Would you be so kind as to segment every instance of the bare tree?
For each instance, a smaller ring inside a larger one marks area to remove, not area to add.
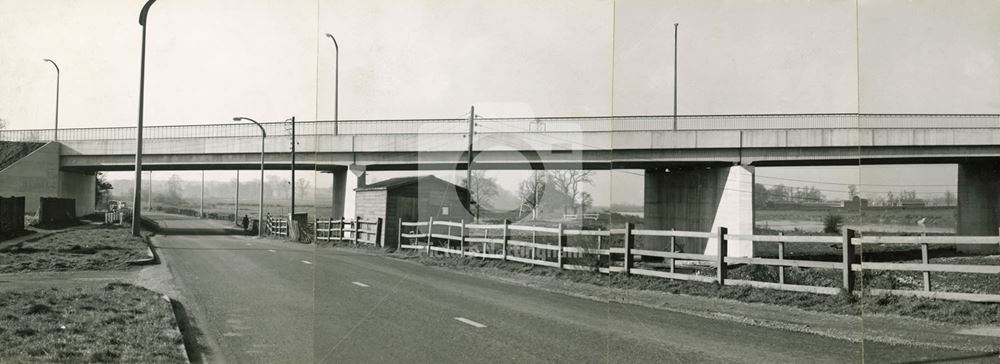
[[[490,206],[494,198],[496,198],[499,192],[499,187],[497,184],[495,177],[488,177],[485,170],[472,170],[472,182],[471,187],[465,177],[460,181],[460,185],[467,186],[470,186],[470,192],[472,198],[476,203],[477,209],[481,206]]]
[[[310,181],[305,178],[298,178],[296,184],[296,190],[297,198],[305,199],[308,195],[309,189],[311,185]]]
[[[568,207],[575,212],[579,201],[580,201],[581,183],[591,184],[594,171],[586,170],[559,170],[550,172],[551,181],[555,189],[569,197],[571,205]]]
[[[527,180],[521,182],[518,192],[519,197],[521,201],[522,211],[525,207],[532,211],[533,220],[537,218],[538,211],[541,206],[541,202],[544,196],[544,192],[547,184],[550,179],[546,171],[542,170],[540,171],[534,171]]]

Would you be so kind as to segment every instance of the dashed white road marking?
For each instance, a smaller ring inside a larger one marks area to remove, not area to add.
[[[245,243],[246,246],[250,246],[253,244],[249,243]]]
[[[359,282],[352,282],[352,284],[362,287],[366,287],[364,288],[370,287],[369,285]]]
[[[271,249],[267,250],[272,253],[275,253],[276,251]]]
[[[474,321],[461,317],[455,317],[454,319],[463,323],[479,328],[486,328],[487,326],[483,324]]]
[[[312,265],[310,264],[314,264],[312,262],[304,260],[301,260],[302,263]]]

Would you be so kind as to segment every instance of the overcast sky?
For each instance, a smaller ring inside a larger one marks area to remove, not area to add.
[[[869,112],[886,113],[1000,113],[1000,1],[697,1],[525,1],[373,0],[369,1],[159,0],[149,15],[146,103],[146,125],[225,123],[238,114],[265,120],[333,118],[333,45],[322,33],[334,33],[340,44],[340,119],[460,117],[473,103],[485,117],[670,114],[672,105],[673,23],[679,23],[678,108],[680,114]],[[0,116],[14,129],[52,127],[55,73],[41,58],[53,58],[62,68],[60,127],[129,126],[136,124],[141,27],[137,23],[140,0],[63,0],[41,1],[0,0]],[[838,169],[833,178],[891,185],[898,175],[914,175],[925,184],[954,183],[954,167],[922,166],[886,173]],[[790,179],[815,179],[816,171],[805,169],[771,169],[758,174]],[[614,180],[615,186],[635,191],[642,184],[639,177],[627,174]],[[595,195],[611,183],[603,176]]]

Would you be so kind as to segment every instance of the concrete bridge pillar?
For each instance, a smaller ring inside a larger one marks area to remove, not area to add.
[[[958,165],[957,192],[958,197],[957,220],[957,235],[964,236],[996,236],[1000,227],[1000,163],[963,163]],[[958,250],[962,252],[981,253],[996,253],[999,249],[995,246],[959,245]]]
[[[333,171],[332,186],[332,207],[331,218],[338,219],[344,216],[346,195],[347,191],[347,175],[348,173],[346,169]]]
[[[728,228],[729,234],[752,234],[754,225],[753,197],[754,173],[752,167],[735,166],[727,167],[695,168],[645,171],[644,206],[645,229],[714,232],[721,226]],[[678,251],[690,253],[717,254],[717,239],[675,238]],[[729,240],[727,251],[728,256],[753,257],[752,241]],[[669,238],[654,238],[646,237],[643,244],[652,249],[659,250],[669,250]]]

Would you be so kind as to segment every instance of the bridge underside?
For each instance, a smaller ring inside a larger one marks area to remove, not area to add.
[[[637,149],[554,151],[485,151],[475,153],[475,167],[481,169],[511,170],[568,169],[604,170],[611,169],[639,169],[737,165],[767,167],[788,166],[837,166],[850,165],[962,163],[1000,158],[1000,146],[987,145],[983,146],[895,147],[841,147],[674,149],[645,150]],[[329,152],[325,153],[296,153],[296,169],[327,171],[338,170],[352,164],[364,165],[369,171],[453,170],[465,168],[467,156],[464,152]],[[144,155],[143,170],[252,170],[260,168],[260,155],[248,153],[232,154],[156,154]],[[60,169],[81,172],[134,170],[134,155],[62,155]],[[265,157],[265,170],[286,170],[290,168],[290,153],[267,153]]]

